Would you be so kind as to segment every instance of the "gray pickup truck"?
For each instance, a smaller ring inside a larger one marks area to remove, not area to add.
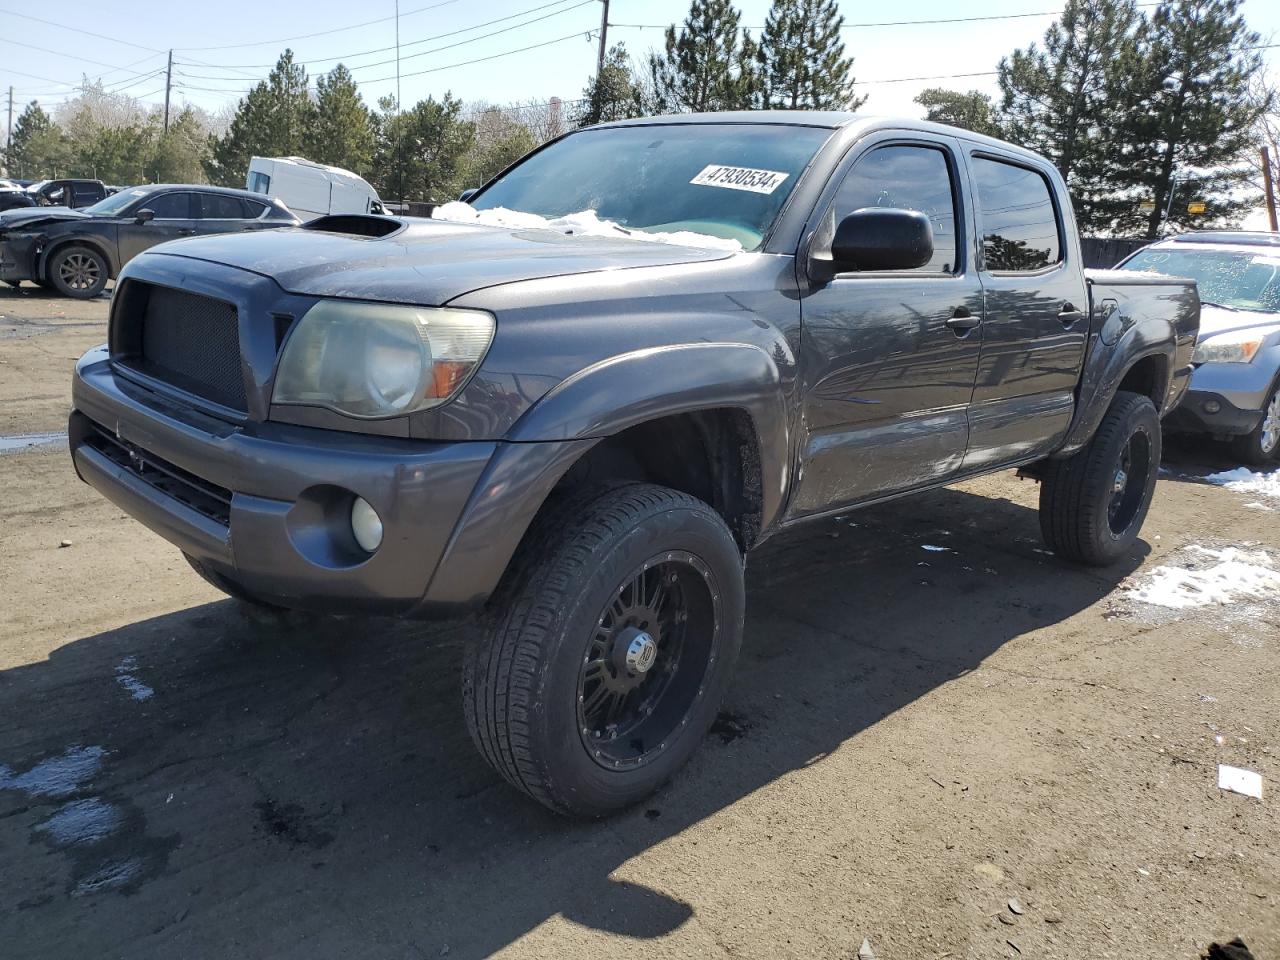
[[[341,215],[285,231],[173,241],[136,257],[122,272],[110,313],[109,343],[84,355],[75,372],[69,443],[79,477],[186,553],[197,573],[241,601],[286,608],[421,617],[483,612],[462,676],[464,710],[478,749],[509,782],[557,812],[600,817],[642,799],[685,763],[708,731],[729,683],[744,627],[744,557],[766,539],[807,521],[1012,466],[1039,480],[1043,537],[1059,555],[1090,565],[1114,562],[1137,538],[1153,494],[1161,447],[1160,418],[1180,401],[1188,381],[1200,310],[1194,282],[1134,273],[1085,274],[1064,182],[1045,159],[1004,143],[942,126],[826,112],[661,117],[592,127],[550,142],[432,221]]]

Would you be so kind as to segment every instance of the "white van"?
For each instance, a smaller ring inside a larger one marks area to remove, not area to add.
[[[303,221],[331,214],[380,214],[385,212],[377,193],[367,181],[350,171],[314,162],[300,157],[269,158],[253,156],[251,160],[246,185],[249,190],[280,200]]]

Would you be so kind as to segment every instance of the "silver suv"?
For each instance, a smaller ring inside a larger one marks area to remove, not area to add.
[[[1124,270],[1153,272],[1196,279],[1202,303],[1201,323],[1190,390],[1183,404],[1165,420],[1167,430],[1208,434],[1229,441],[1237,458],[1255,466],[1275,460],[1280,449],[1280,234],[1223,231],[1190,233],[1157,242],[1140,250],[1118,266]]]

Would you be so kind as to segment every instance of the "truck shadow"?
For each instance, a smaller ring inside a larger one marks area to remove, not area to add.
[[[841,750],[859,750],[858,733],[979,665],[1009,639],[1069,617],[1104,597],[1146,554],[1141,543],[1125,563],[1104,572],[1068,567],[1041,551],[1035,512],[1012,502],[945,489],[808,527],[769,544],[750,559],[747,635],[731,698],[694,762],[650,802],[605,823],[560,821],[513,792],[477,758],[461,721],[458,690],[458,655],[478,625],[306,619],[284,625],[251,621],[229,600],[184,610],[68,643],[43,662],[0,672],[0,899],[7,956],[481,957],[511,943],[554,916],[633,938],[656,938],[686,923],[699,907],[618,877],[631,859],[785,775]]]

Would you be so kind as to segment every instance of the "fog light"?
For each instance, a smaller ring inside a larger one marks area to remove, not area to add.
[[[1203,403],[1203,410],[1209,414],[1217,414],[1221,409],[1221,403],[1215,400],[1208,400]]]
[[[362,498],[356,496],[351,509],[351,525],[353,534],[359,546],[367,552],[372,553],[376,551],[382,542],[383,534],[383,526],[380,518],[372,506]]]

